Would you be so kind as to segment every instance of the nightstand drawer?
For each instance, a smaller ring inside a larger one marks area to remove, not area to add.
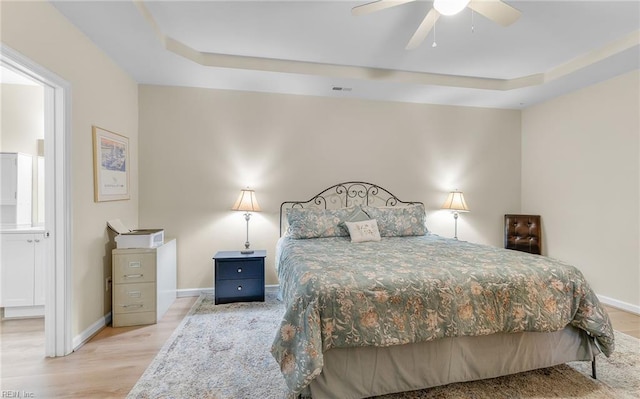
[[[216,275],[216,279],[222,280],[233,279],[258,279],[263,278],[264,270],[263,264],[264,264],[263,260],[257,259],[252,259],[250,260],[217,260]]]
[[[156,280],[156,258],[153,253],[147,254],[133,253],[135,254],[122,254],[114,257],[113,280],[113,284],[124,283],[133,283],[152,282]]]
[[[156,311],[156,298],[155,283],[139,283],[137,284],[117,284],[113,286],[115,300],[113,304],[113,313],[126,313]]]
[[[218,299],[218,303],[235,302],[241,299],[244,300],[264,300],[264,283],[262,279],[238,279],[236,280],[228,280],[218,281],[218,285],[214,288]]]

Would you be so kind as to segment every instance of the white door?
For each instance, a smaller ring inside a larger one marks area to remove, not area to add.
[[[71,211],[72,207],[71,194],[71,85],[54,73],[41,66],[0,42],[0,64],[19,72],[42,84],[45,88],[45,173],[45,234],[47,238],[41,242],[45,254],[43,258],[46,264],[44,281],[45,291],[45,356],[65,356],[73,351],[72,343],[71,284],[72,255],[71,246]],[[0,284],[4,289],[7,285],[4,281]]]

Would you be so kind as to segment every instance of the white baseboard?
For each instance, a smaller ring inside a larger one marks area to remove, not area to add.
[[[73,351],[77,350],[111,322],[112,316],[111,312],[110,312],[98,320],[78,335],[73,338],[72,343]]]
[[[603,304],[635,314],[640,316],[640,306],[631,304],[601,295],[596,295]]]
[[[202,294],[212,294],[213,292],[213,288],[195,288],[191,289],[178,289],[177,292],[177,296],[178,298],[187,297],[197,297],[201,295]]]

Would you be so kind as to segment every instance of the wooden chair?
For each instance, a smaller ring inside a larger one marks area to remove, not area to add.
[[[530,215],[506,214],[504,218],[505,225],[504,236],[504,248],[515,250],[541,255],[542,251],[542,236],[541,219],[540,215]]]

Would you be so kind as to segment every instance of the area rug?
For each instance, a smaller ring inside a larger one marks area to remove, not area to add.
[[[265,302],[241,303],[214,305],[212,295],[201,296],[128,395],[127,399],[150,398],[280,399],[290,397],[278,366],[269,351],[276,330],[284,312],[283,305],[277,300],[275,291],[267,291]],[[628,399],[640,397],[640,340],[616,331],[616,351],[609,359],[598,355],[598,380],[590,378],[591,366],[589,362],[577,362],[544,369],[481,381],[451,384],[446,386],[383,396],[377,399],[419,399],[426,398],[449,399],[550,398]]]

